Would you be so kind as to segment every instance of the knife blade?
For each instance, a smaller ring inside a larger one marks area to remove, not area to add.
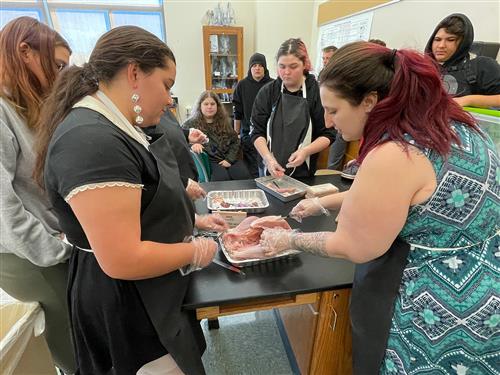
[[[237,273],[243,276],[246,276],[246,274],[240,269],[236,267],[226,263],[214,258],[212,261],[214,263],[222,267]]]

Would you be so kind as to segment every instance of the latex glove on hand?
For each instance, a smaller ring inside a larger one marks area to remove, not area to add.
[[[203,144],[209,141],[207,135],[200,130],[198,129],[190,128],[189,131],[188,139],[189,143],[194,144]]]
[[[294,230],[289,230],[281,228],[268,228],[263,231],[261,235],[260,245],[262,246],[264,253],[266,257],[270,257],[278,255],[283,252],[293,249],[293,236],[295,232]]]
[[[263,159],[265,165],[267,169],[271,175],[272,176],[276,178],[280,178],[284,176],[285,169],[277,162],[273,155],[270,154]]]
[[[195,199],[205,198],[207,194],[205,190],[195,181],[191,179],[188,179],[188,183],[186,189],[186,191],[191,200],[197,200]]]
[[[198,229],[207,231],[211,231],[222,232],[229,229],[229,225],[223,217],[218,214],[214,214],[200,215],[196,214],[195,219],[195,225]]]
[[[203,152],[203,146],[201,144],[197,143],[191,146],[191,150],[196,153],[199,154]]]
[[[194,248],[193,256],[191,262],[184,271],[184,275],[188,274],[201,269],[209,265],[212,261],[216,254],[218,247],[217,243],[213,239],[202,237],[196,237],[191,243],[193,244]]]
[[[289,217],[301,223],[303,218],[311,216],[316,216],[323,215],[330,216],[330,212],[322,205],[319,197],[315,197],[300,201],[290,212]]]
[[[298,149],[293,153],[290,156],[286,165],[287,168],[290,168],[297,167],[303,164],[308,156],[307,152],[302,149]]]

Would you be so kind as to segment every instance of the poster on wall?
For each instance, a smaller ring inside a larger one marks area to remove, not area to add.
[[[322,48],[332,45],[339,48],[348,43],[361,40],[369,40],[373,16],[373,11],[370,11],[331,22],[321,26],[320,25],[318,37],[318,53],[316,71],[318,72],[322,69],[321,62],[321,52]]]

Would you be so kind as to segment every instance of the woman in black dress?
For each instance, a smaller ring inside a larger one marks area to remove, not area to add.
[[[140,128],[157,124],[171,102],[170,89],[175,82],[176,70],[175,59],[170,49],[154,35],[138,27],[124,26],[109,31],[99,39],[87,63],[82,67],[71,67],[61,75],[47,101],[43,115],[35,177],[44,184],[64,232],[75,248],[70,265],[69,295],[70,313],[79,374],[204,374],[201,356],[205,345],[200,327],[194,315],[180,309],[190,278],[182,275],[205,266],[211,262],[217,247],[214,241],[202,238],[187,243],[183,240],[193,232],[194,209],[180,178],[177,162],[165,135],[146,136]]]

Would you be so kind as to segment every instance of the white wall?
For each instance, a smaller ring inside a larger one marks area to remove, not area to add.
[[[255,13],[256,22],[255,31],[256,32],[255,41],[256,51],[262,53],[266,56],[268,66],[271,76],[275,78],[277,76],[275,58],[280,45],[287,39],[300,37],[309,49],[311,48],[311,34],[313,22],[314,2],[310,0],[308,1],[290,1],[286,2],[270,1],[257,1]],[[250,57],[249,55],[246,60]]]
[[[173,92],[179,99],[181,120],[185,120],[186,106],[192,106],[205,88],[203,45],[203,37],[202,28],[206,11],[217,7],[218,1],[189,1],[167,0],[164,4],[167,43],[174,53],[177,63],[177,73],[176,82],[173,88]],[[244,60],[248,58],[254,50],[255,5],[253,1],[231,2],[231,6],[235,10],[236,26],[243,26],[243,36]]]
[[[474,26],[475,40],[499,42],[500,38],[500,1],[483,0],[471,1],[444,0],[434,1],[409,0],[403,0],[399,2],[375,9],[370,37],[384,40],[389,48],[414,48],[420,50],[424,49],[428,39],[437,24],[448,15],[454,13],[463,13],[470,18]],[[315,48],[311,55],[316,57],[317,51],[316,47],[318,35],[317,18],[318,7],[325,0],[315,0],[312,38]]]
[[[408,47],[423,50],[435,26],[445,17],[453,13],[463,13],[470,19],[474,27],[475,40],[488,41],[500,41],[500,2],[479,0],[474,2],[470,1],[443,0],[428,2],[424,2],[420,0],[404,0],[375,10],[370,37],[384,40],[390,48]]]
[[[295,2],[246,0],[244,1],[232,1],[231,6],[235,11],[236,25],[244,28],[243,34],[244,54],[243,58],[245,75],[248,69],[248,61],[253,52],[260,52],[266,56],[271,76],[276,78],[275,56],[280,44],[285,40],[291,37],[301,37],[309,48],[311,44],[311,35],[313,20],[314,2],[310,0]],[[177,77],[173,92],[179,99],[181,120],[185,120],[186,106],[192,106],[201,92],[205,90],[202,29],[205,14],[207,10],[212,9],[217,5],[218,1],[191,1],[167,0],[164,4],[167,43],[174,53],[177,61]]]

